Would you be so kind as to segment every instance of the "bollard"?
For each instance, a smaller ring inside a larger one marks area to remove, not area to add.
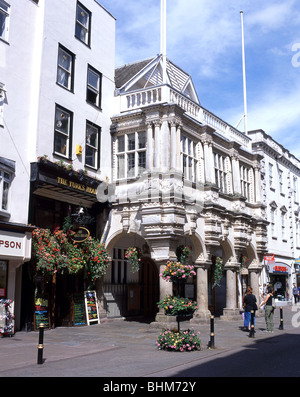
[[[284,329],[283,320],[283,309],[284,308],[280,307],[280,321],[279,330],[283,330]]]
[[[214,337],[215,336],[214,331],[214,317],[215,316],[211,315],[210,320],[210,341],[209,346],[211,349],[215,348],[215,344]]]
[[[255,336],[254,321],[254,310],[251,310],[251,326],[250,330],[249,337],[253,337]]]
[[[43,364],[43,352],[44,344],[43,346],[44,332],[44,325],[42,322],[39,327],[39,340],[38,349],[37,364]]]

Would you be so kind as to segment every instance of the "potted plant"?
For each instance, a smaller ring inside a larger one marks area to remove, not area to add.
[[[163,329],[158,338],[156,344],[159,350],[162,350],[178,352],[187,352],[201,350],[201,341],[199,337],[200,332],[196,333],[193,329],[180,332],[168,329]]]

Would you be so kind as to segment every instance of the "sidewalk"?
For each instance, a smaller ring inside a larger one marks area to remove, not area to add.
[[[38,332],[18,332],[12,337],[0,337],[0,377],[64,376],[71,377],[91,376],[104,377],[123,377],[162,376],[168,374],[176,373],[176,368],[216,357],[225,353],[244,349],[248,346],[268,338],[277,337],[284,334],[299,333],[300,319],[300,307],[294,306],[283,306],[283,330],[279,330],[280,320],[280,308],[276,309],[274,317],[274,334],[265,333],[265,321],[263,316],[256,318],[255,337],[250,339],[249,333],[241,330],[243,326],[242,315],[240,321],[226,321],[215,318],[215,349],[206,349],[210,338],[210,324],[200,325],[193,325],[194,330],[199,331],[203,347],[200,352],[182,353],[174,353],[157,350],[155,342],[161,330],[151,328],[148,324],[132,321],[116,320],[104,321],[100,324],[90,326],[67,328],[56,328],[52,330],[45,330],[44,335],[43,365],[37,365]],[[192,328],[187,324],[182,323],[181,329]]]

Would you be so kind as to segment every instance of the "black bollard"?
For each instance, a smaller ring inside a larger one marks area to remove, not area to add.
[[[284,308],[280,307],[280,321],[279,330],[283,330],[284,329],[283,318],[283,309]]]
[[[43,352],[44,344],[43,346],[44,334],[44,325],[42,322],[39,327],[39,338],[38,351],[37,364],[43,364]]]
[[[254,310],[251,310],[251,326],[250,330],[249,337],[253,337],[255,336],[254,321]]]
[[[214,317],[215,316],[211,315],[210,320],[210,341],[209,346],[211,349],[215,348],[215,344],[214,335],[215,337],[214,328]]]

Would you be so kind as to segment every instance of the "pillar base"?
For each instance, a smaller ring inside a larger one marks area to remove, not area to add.
[[[235,309],[225,308],[223,310],[223,315],[219,318],[222,320],[230,321],[235,320],[241,320],[242,318],[241,314],[239,309]]]
[[[198,311],[194,313],[193,317],[190,321],[191,325],[194,324],[208,324],[210,321],[211,313],[209,310],[205,310],[199,311],[198,309]]]

